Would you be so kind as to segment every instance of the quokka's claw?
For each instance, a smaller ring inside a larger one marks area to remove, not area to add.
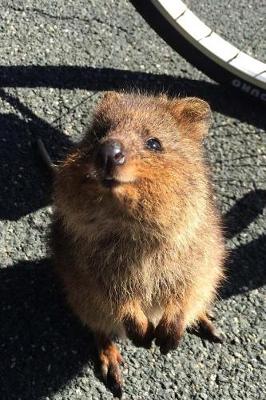
[[[108,388],[110,389],[114,396],[120,399],[122,398],[122,381],[120,369],[118,363],[114,364],[110,364],[107,376],[107,381],[106,383]]]
[[[208,340],[212,342],[218,343],[222,343],[224,341],[224,337],[222,333],[218,331],[214,325],[211,321],[207,316],[201,317],[198,323],[198,331],[200,336],[202,336]]]

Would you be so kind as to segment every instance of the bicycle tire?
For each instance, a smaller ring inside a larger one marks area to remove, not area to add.
[[[249,56],[227,42],[200,21],[188,8],[181,0],[146,0],[145,2],[141,0],[131,0],[133,5],[146,21],[156,32],[160,36],[176,51],[189,62],[200,70],[214,80],[230,87],[250,97],[266,103],[266,64]],[[241,66],[243,59],[250,62],[250,71]],[[220,54],[212,51],[213,48],[216,43],[220,46]],[[224,49],[227,53],[227,58],[221,53]],[[187,29],[189,23],[191,28]]]

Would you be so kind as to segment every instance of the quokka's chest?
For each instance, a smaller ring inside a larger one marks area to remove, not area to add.
[[[177,289],[181,291],[184,285],[184,277],[182,272],[175,260],[166,256],[166,253],[155,252],[151,254],[139,254],[120,252],[116,249],[111,253],[102,252],[100,259],[93,259],[93,267],[90,273],[92,279],[97,279],[97,284],[100,285],[108,299],[112,301],[121,303],[130,299],[137,298],[142,302],[148,306],[153,305],[156,303],[161,303],[161,299],[176,293]]]

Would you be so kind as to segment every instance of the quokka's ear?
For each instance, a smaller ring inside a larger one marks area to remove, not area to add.
[[[202,140],[207,134],[211,121],[211,112],[210,107],[207,102],[201,99],[194,97],[187,97],[187,98],[172,100],[170,106],[170,110],[173,116],[177,119],[178,123],[180,129],[184,135],[198,141]]]

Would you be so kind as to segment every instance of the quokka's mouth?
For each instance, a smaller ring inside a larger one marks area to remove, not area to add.
[[[102,185],[107,188],[113,188],[118,186],[122,184],[123,183],[114,178],[104,178],[101,182]]]
[[[137,181],[134,179],[119,179],[112,177],[104,177],[100,182],[103,187],[107,188],[112,189],[112,188],[121,187],[125,185],[130,185],[135,183]]]

